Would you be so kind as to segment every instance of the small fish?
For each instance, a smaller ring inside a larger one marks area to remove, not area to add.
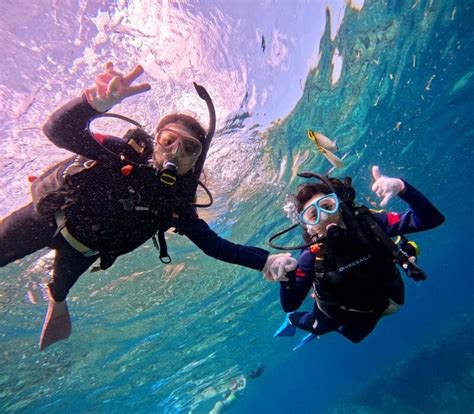
[[[34,293],[30,290],[28,290],[25,296],[26,296],[27,299],[31,304],[36,305],[37,303]]]
[[[283,176],[285,173],[286,168],[287,164],[288,158],[287,156],[283,156],[282,161],[280,165],[280,170],[277,178],[277,182],[280,182],[283,177]]]
[[[343,161],[330,151],[336,151],[338,148],[335,142],[333,142],[322,134],[316,133],[312,130],[308,130],[308,138],[315,143],[320,153],[322,153],[326,158],[334,167],[339,168],[343,167]]]
[[[291,168],[291,174],[290,183],[293,181],[296,176],[298,172],[299,167],[308,159],[309,155],[309,151],[307,149],[304,153],[298,152],[295,157]]]
[[[265,39],[263,35],[262,34],[261,43],[262,52],[264,52],[266,47]]]
[[[337,151],[338,149],[336,142],[331,141],[331,140],[321,133],[312,131],[313,130],[308,130],[307,135],[308,133],[308,138],[317,144],[319,143],[320,146],[329,151]]]
[[[427,91],[431,90],[431,88],[430,90],[432,82],[436,77],[436,75],[432,75],[427,84],[425,87],[426,92]]]
[[[352,151],[348,151],[348,152],[344,154],[341,158],[341,161],[344,161],[350,153]],[[332,173],[335,169],[337,167],[333,166],[327,173],[326,175],[328,175]]]

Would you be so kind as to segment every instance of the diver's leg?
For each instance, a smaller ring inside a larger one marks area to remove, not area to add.
[[[85,257],[66,244],[61,242],[63,244],[56,251],[56,255],[53,267],[53,282],[48,285],[49,289],[50,299],[47,314],[43,326],[39,345],[41,351],[56,342],[69,337],[72,329],[71,321],[66,301],[66,297],[72,287],[78,279],[98,257]]]
[[[357,315],[353,317],[350,321],[346,322],[340,326],[337,330],[341,334],[352,342],[355,343],[359,343],[372,332],[375,327],[380,319],[381,316],[378,314],[373,314],[369,315]]]
[[[295,312],[289,315],[289,317],[291,324],[303,330],[310,332],[315,335],[319,336],[336,330],[340,324],[336,321],[332,320],[319,310],[319,309],[315,304],[313,312]]]
[[[53,282],[48,285],[52,296],[57,303],[65,300],[70,290],[84,272],[97,260],[99,256],[85,256],[70,246],[61,236],[57,240],[55,244],[56,254],[53,266]]]
[[[49,245],[54,234],[56,227],[55,223],[51,220],[46,220],[37,213],[32,202],[4,218],[0,219],[0,268],[16,260],[26,256]]]

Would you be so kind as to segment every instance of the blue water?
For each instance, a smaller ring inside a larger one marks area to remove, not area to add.
[[[360,201],[374,200],[370,192],[370,167],[377,163],[386,175],[403,177],[427,194],[446,216],[446,223],[438,229],[414,236],[422,250],[420,261],[430,278],[419,285],[407,278],[407,303],[399,313],[383,320],[368,339],[356,346],[333,333],[294,353],[291,349],[300,338],[271,338],[283,318],[278,301],[278,286],[264,282],[259,273],[210,260],[185,239],[169,235],[173,264],[162,267],[151,243],[123,258],[109,271],[83,275],[68,299],[74,324],[72,337],[40,354],[36,347],[46,306],[40,288],[49,270],[45,250],[0,270],[0,412],[54,413],[67,412],[207,413],[222,398],[234,379],[264,364],[265,370],[258,379],[249,379],[245,391],[226,412],[239,413],[465,413],[474,411],[472,310],[473,296],[472,192],[474,51],[472,27],[473,3],[447,0],[367,1],[359,11],[342,1],[191,1],[158,3],[152,1],[4,2],[0,5],[0,116],[1,216],[28,201],[27,178],[67,154],[47,142],[39,127],[49,112],[90,85],[103,63],[110,58],[125,70],[141,61],[153,91],[127,101],[113,110],[133,117],[151,128],[162,114],[175,110],[192,110],[206,123],[206,111],[192,91],[191,79],[207,86],[218,108],[219,129],[206,164],[207,181],[216,198],[215,206],[201,214],[218,233],[237,242],[265,246],[270,233],[288,224],[282,208],[286,195],[296,190],[296,170],[328,171],[330,164],[318,154],[304,132],[311,127],[338,141],[342,154],[351,151],[338,175],[352,175]],[[336,51],[342,56],[342,70],[338,80],[331,62]],[[390,209],[404,209],[403,203],[393,202]],[[29,290],[36,304],[24,297]],[[267,48],[260,47],[263,34]]]

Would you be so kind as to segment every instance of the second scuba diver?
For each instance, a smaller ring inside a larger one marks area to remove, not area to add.
[[[116,72],[112,63],[108,62],[103,73],[96,78],[95,86],[88,88],[82,96],[69,102],[57,110],[48,120],[43,129],[46,136],[56,145],[77,154],[53,166],[32,183],[32,202],[0,220],[0,267],[47,247],[56,251],[53,267],[53,281],[48,286],[50,301],[40,340],[40,350],[67,337],[71,334],[71,321],[66,302],[67,295],[80,276],[99,258],[101,270],[110,267],[118,256],[131,252],[152,237],[156,246],[160,245],[160,258],[165,263],[170,261],[163,232],[171,228],[186,236],[206,254],[223,261],[263,271],[268,279],[276,279],[295,267],[297,262],[286,254],[272,255],[260,248],[235,244],[219,237],[196,213],[196,189],[215,126],[215,111],[211,100],[204,87],[194,84],[199,96],[206,101],[210,114],[210,125],[207,133],[194,117],[178,113],[170,114],[160,120],[152,138],[139,127],[129,131],[124,139],[92,133],[89,126],[92,121],[126,98],[150,90],[150,84],[131,85],[144,71],[140,65],[126,75]]]
[[[423,280],[427,277],[416,264],[412,246],[407,242],[402,250],[392,241],[391,237],[427,230],[441,225],[445,218],[426,197],[404,180],[382,176],[378,167],[374,165],[372,172],[374,183],[372,189],[382,199],[381,206],[385,206],[391,198],[397,195],[409,205],[410,209],[402,213],[374,211],[354,203],[355,195],[351,180],[348,176],[344,181],[311,173],[298,174],[305,178],[318,178],[320,182],[309,182],[299,187],[292,204],[296,224],[270,238],[270,246],[285,250],[302,249],[297,269],[280,279],[280,299],[283,310],[289,314],[274,336],[293,336],[298,328],[311,332],[298,345],[296,349],[318,336],[331,332],[337,332],[356,344],[369,335],[383,316],[395,313],[404,302],[404,284],[396,264],[399,264],[415,281]],[[272,243],[275,238],[299,226],[303,227],[305,244],[294,248],[277,246]],[[296,312],[311,289],[315,304],[312,312]]]

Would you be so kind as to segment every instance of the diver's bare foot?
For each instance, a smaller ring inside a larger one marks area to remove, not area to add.
[[[50,299],[47,314],[43,326],[39,344],[40,351],[42,351],[51,345],[70,336],[72,328],[71,321],[66,301],[56,302],[52,299]]]

